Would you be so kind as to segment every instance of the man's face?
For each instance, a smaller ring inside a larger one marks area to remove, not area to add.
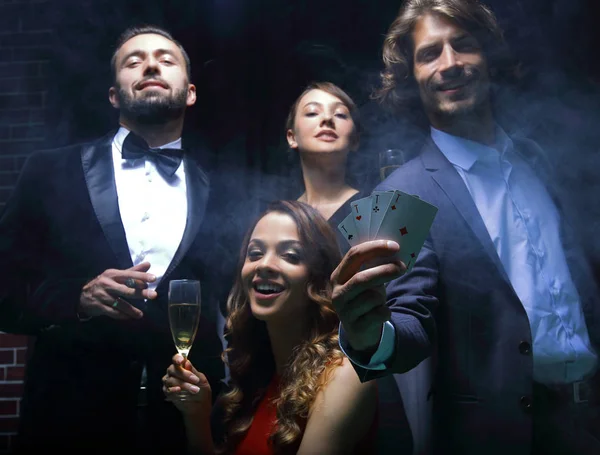
[[[417,21],[412,34],[413,46],[414,76],[419,87],[420,96],[426,113],[430,119],[444,117],[455,117],[471,113],[489,100],[489,75],[486,61],[479,42],[472,35],[450,19],[440,15],[426,14]]]
[[[121,110],[122,115],[142,123],[154,124],[181,117],[186,107],[194,104],[196,100],[196,87],[188,82],[185,59],[177,45],[163,36],[155,34],[140,34],[125,42],[117,52],[115,64],[115,86],[109,89],[109,98],[112,105]]]

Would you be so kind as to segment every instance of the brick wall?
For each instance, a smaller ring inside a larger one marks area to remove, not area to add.
[[[24,347],[27,341],[25,337],[17,335],[0,334],[0,452],[6,452],[9,448],[17,429],[19,412],[19,403],[22,391],[25,365],[26,348]]]
[[[47,21],[51,2],[38,0],[0,0],[0,210],[1,212],[16,182],[19,173],[28,154],[42,146],[45,136],[46,100],[46,79],[49,69],[48,59],[52,34]],[[0,453],[7,453],[17,428],[19,411],[19,401],[22,391],[27,339],[25,337],[0,333]]]

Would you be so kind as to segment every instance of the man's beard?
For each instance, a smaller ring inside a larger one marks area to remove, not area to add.
[[[470,81],[472,85],[466,88],[467,92],[462,100],[458,95],[454,101],[436,96],[438,86],[442,84],[434,84],[428,88],[431,94],[425,102],[426,107],[440,117],[445,117],[449,119],[476,114],[480,111],[481,107],[487,103],[489,96],[489,82],[486,78],[482,78],[479,70],[475,68],[465,68],[464,73],[461,77]]]
[[[142,93],[142,97],[138,98],[134,98],[127,92],[118,86],[118,92],[121,114],[125,117],[135,121],[136,123],[151,125],[162,124],[181,117],[187,106],[187,87],[182,89],[176,90],[171,96],[147,92],[147,94]]]

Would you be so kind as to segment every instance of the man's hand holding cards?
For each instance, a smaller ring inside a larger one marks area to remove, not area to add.
[[[437,212],[437,208],[415,196],[397,190],[395,191],[375,191],[370,196],[351,203],[351,213],[337,226],[351,246],[371,240],[392,240],[400,245],[399,259],[406,265],[408,273],[412,269],[427,236]]]
[[[348,342],[355,351],[370,355],[374,353],[380,341],[384,323],[389,320],[390,312],[387,307],[384,284],[412,270],[437,212],[437,208],[418,198],[399,191],[376,191],[370,196],[351,203],[351,213],[337,226],[352,247],[332,274],[331,278],[333,289],[332,301],[344,328]]]

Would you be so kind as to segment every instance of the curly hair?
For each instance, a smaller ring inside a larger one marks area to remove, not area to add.
[[[331,371],[343,362],[343,355],[338,345],[338,332],[339,320],[332,306],[330,276],[341,258],[335,235],[326,220],[312,207],[297,201],[278,201],[271,204],[247,232],[240,255],[236,279],[227,303],[229,314],[226,325],[228,347],[223,354],[223,359],[230,368],[231,390],[219,399],[223,409],[225,433],[223,444],[218,453],[231,453],[246,434],[252,423],[254,411],[265,394],[267,386],[275,373],[275,364],[265,323],[253,317],[241,277],[241,270],[245,260],[250,237],[257,223],[266,215],[273,212],[289,215],[296,223],[301,243],[304,247],[306,264],[309,274],[306,291],[311,303],[307,309],[309,326],[301,344],[295,347],[285,368],[281,375],[278,395],[273,402],[276,407],[277,424],[270,438],[275,454],[295,454],[302,438],[310,408],[317,394],[330,378]]]
[[[441,15],[453,20],[475,37],[482,46],[488,65],[490,76],[493,81],[513,82],[517,80],[519,67],[509,50],[494,14],[488,7],[477,0],[405,0],[398,15],[391,25],[385,38],[383,48],[384,70],[380,73],[381,85],[371,96],[392,111],[398,111],[423,114],[421,107],[418,88],[413,76],[413,50],[412,33],[417,22],[421,17],[429,13]]]

